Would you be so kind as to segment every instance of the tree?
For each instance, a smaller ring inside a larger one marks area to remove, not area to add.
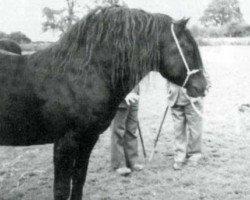
[[[120,5],[127,6],[125,2],[122,0],[94,0],[94,2],[96,5],[97,7],[98,5],[105,6]]]
[[[7,36],[9,35],[1,31],[0,32],[0,39],[5,38],[9,37]]]
[[[238,0],[213,0],[208,6],[208,7],[204,12],[203,16],[200,19],[201,23],[206,27],[211,26],[215,26],[219,27],[227,24],[234,23],[239,23],[243,21],[243,19]]]
[[[43,12],[44,17],[46,18],[45,22],[42,23],[42,30],[45,32],[50,31],[64,33],[76,22],[79,20],[79,13],[84,14],[84,8],[88,10],[87,11],[88,13],[92,9],[90,5],[86,4],[82,7],[79,3],[81,1],[75,0],[65,0],[66,2],[66,7],[59,10],[52,9],[48,7],[45,7],[42,12]],[[122,5],[127,6],[124,1],[120,0],[95,0],[92,2],[92,6],[96,7],[101,6]]]
[[[0,39],[9,39],[14,41],[18,43],[30,43],[31,41],[31,39],[29,38],[23,33],[19,31],[17,32],[13,32],[9,34],[7,34],[3,32],[0,31]]]
[[[44,8],[42,12],[46,19],[46,21],[42,23],[42,28],[44,32],[49,31],[58,31],[62,33],[66,32],[75,22],[79,20],[78,16],[76,14],[77,0],[66,0],[66,7],[60,10],[56,10],[46,7]]]

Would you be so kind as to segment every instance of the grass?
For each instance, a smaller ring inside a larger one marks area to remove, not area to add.
[[[203,37],[197,37],[196,40],[198,42],[199,46],[215,46],[234,45],[238,46],[239,45],[249,46],[250,44],[250,37],[220,37],[216,38],[208,37],[209,38]],[[47,47],[52,44],[54,44],[51,42],[30,42],[32,43],[24,44],[20,44],[22,49],[23,54],[29,54],[39,50],[41,50]]]
[[[24,54],[28,53],[33,52],[44,49],[53,43],[51,42],[30,42],[32,43],[28,43],[20,44],[20,45],[22,49],[22,53]]]
[[[241,45],[245,45],[249,46],[250,44],[250,37],[239,37],[241,38],[235,37],[224,37],[224,38],[219,37],[217,38],[198,38],[196,39],[199,45],[202,46],[214,46],[231,45],[237,45],[235,46]]]
[[[181,171],[172,170],[173,158],[173,127],[171,116],[167,116],[157,147],[156,153],[151,163],[147,163],[145,169],[141,172],[135,172],[127,177],[121,177],[110,170],[110,129],[102,134],[91,156],[86,184],[84,188],[84,199],[91,200],[178,200],[182,199],[189,200],[250,200],[250,173],[249,169],[250,163],[250,109],[246,108],[239,113],[237,109],[239,105],[250,102],[250,95],[248,91],[250,83],[249,56],[250,46],[211,46],[200,48],[205,66],[211,77],[212,83],[211,91],[205,100],[205,128],[203,136],[203,146],[204,158],[198,167],[187,166]],[[42,146],[20,147],[0,147],[0,200],[53,200],[53,181],[52,144]],[[156,135],[167,103],[166,98],[166,87],[165,82],[159,74],[151,73],[149,82],[148,79],[142,80],[139,117],[148,156],[151,153],[154,139]],[[141,152],[140,159],[144,162]]]

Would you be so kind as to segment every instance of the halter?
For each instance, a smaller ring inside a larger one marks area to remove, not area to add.
[[[182,88],[184,89],[185,86],[189,79],[191,75],[195,74],[201,70],[199,69],[190,70],[190,69],[187,62],[185,58],[182,50],[178,40],[174,31],[174,23],[171,23],[171,32],[172,34],[178,49],[182,59],[187,71],[187,75],[183,83]],[[189,95],[185,92],[184,91],[185,96],[189,99],[190,102],[192,107],[193,107],[195,111],[199,116],[203,118],[203,114],[198,110],[194,104],[194,102],[192,98],[188,96]]]
[[[187,71],[187,75],[183,83],[182,87],[186,87],[185,86],[189,79],[191,75],[195,74],[201,70],[199,69],[190,70],[190,69],[184,55],[178,40],[174,31],[174,23],[171,23],[171,32],[175,41],[176,44],[179,52],[181,56],[182,59]]]

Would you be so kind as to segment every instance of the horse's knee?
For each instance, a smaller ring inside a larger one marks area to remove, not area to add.
[[[85,183],[87,171],[89,160],[90,155],[93,148],[98,138],[98,135],[96,135],[92,134],[94,135],[89,135],[82,140],[80,145],[79,147],[79,151],[76,159],[74,165],[72,177],[72,187],[71,196],[70,200],[78,200],[82,199],[82,191],[84,183]]]
[[[65,136],[57,140],[54,145],[54,196],[55,200],[67,200],[70,194],[70,183],[73,171],[75,158],[76,160],[78,146],[77,142],[74,138],[74,133],[72,132],[68,132],[70,133],[65,134]]]
[[[54,186],[54,200],[67,200],[69,198],[70,192],[70,187],[62,187]]]
[[[54,158],[59,159],[62,157],[66,157],[70,156],[72,159],[77,152],[78,148],[78,142],[76,136],[77,134],[75,132],[71,131],[67,133],[62,137],[57,140],[54,145]]]

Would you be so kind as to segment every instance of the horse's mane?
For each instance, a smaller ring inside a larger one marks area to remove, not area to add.
[[[122,76],[124,73],[126,67],[126,72],[129,72],[129,82],[133,85],[143,76],[152,69],[157,69],[160,60],[160,54],[158,45],[159,35],[166,25],[170,23],[172,19],[169,16],[161,14],[152,14],[141,10],[128,8],[119,6],[114,6],[110,7],[104,7],[95,9],[72,27],[59,41],[59,49],[57,56],[64,58],[66,63],[70,60],[74,60],[76,55],[81,56],[81,61],[82,65],[79,65],[86,75],[92,61],[95,60],[95,64],[99,65],[103,67],[103,62],[105,65],[105,57],[111,59],[111,62],[106,64],[111,65],[112,72],[112,82],[115,83],[117,75]]]

